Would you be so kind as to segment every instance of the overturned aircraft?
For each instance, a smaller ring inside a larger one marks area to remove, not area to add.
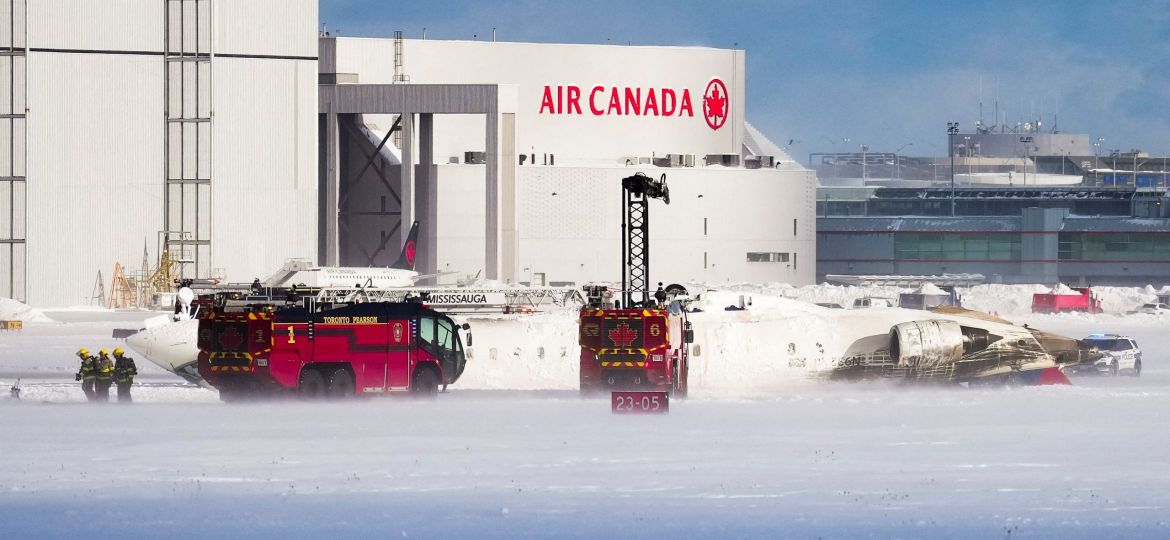
[[[878,311],[868,310],[860,317],[850,312],[840,312],[841,324],[838,328],[846,348],[827,373],[831,380],[850,380],[883,377],[925,382],[958,383],[1068,384],[1060,368],[1095,361],[1102,355],[1095,347],[1082,341],[1022,326],[984,313],[942,305],[926,313],[896,308]]]

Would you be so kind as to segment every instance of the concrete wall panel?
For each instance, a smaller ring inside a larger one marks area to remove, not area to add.
[[[317,57],[317,18],[318,2],[314,0],[229,0],[217,2],[214,6],[213,13],[215,27],[214,48],[216,54],[238,54]]]
[[[28,67],[28,211],[27,238],[29,246],[28,277],[29,302],[42,307],[78,304],[89,297],[98,270],[108,282],[116,262],[138,268],[145,243],[154,254],[157,233],[162,227],[163,168],[162,59],[154,56],[30,53]]]
[[[164,31],[164,3],[159,0],[120,0],[116,1],[72,0],[36,0],[28,2],[28,47],[34,48],[97,50],[152,51],[162,51]]]
[[[211,229],[213,268],[221,269],[229,281],[248,281],[276,270],[288,257],[316,258],[317,194],[315,179],[317,157],[316,124],[316,67],[312,61],[216,58],[213,65],[213,92],[217,96],[212,131],[212,183],[210,197],[214,219]]]
[[[710,168],[666,170],[672,198],[670,206],[654,200],[651,204],[651,279],[657,281],[733,281],[812,283],[815,271],[815,232],[799,221],[813,221],[810,201],[789,194],[811,191],[814,180],[808,172]],[[620,280],[620,230],[622,206],[620,179],[637,171],[631,168],[543,167],[520,167],[517,171],[517,214],[519,241],[518,281],[531,282],[536,274],[544,273],[546,282]],[[484,243],[478,225],[484,218],[484,166],[438,165],[439,242],[438,263],[439,271],[454,271],[469,277],[482,269]],[[794,254],[788,263],[748,263],[747,252],[778,252]],[[775,201],[770,204],[745,205],[745,193],[758,200]],[[792,232],[792,219],[798,219],[797,235]]]

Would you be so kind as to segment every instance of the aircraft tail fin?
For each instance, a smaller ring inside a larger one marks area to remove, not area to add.
[[[416,244],[418,235],[419,225],[419,221],[414,221],[405,241],[399,258],[395,263],[391,265],[391,268],[413,271],[415,269],[416,255]]]
[[[1071,382],[1059,367],[1051,367],[1047,368],[1019,372],[1017,382],[1026,385],[1070,385]]]

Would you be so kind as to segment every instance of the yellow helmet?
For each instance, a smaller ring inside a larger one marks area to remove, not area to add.
[[[83,357],[90,355],[88,349],[83,348],[78,350],[77,355]]]
[[[103,348],[99,350],[99,354],[102,356],[108,356],[109,353],[108,350]]]
[[[121,348],[115,348],[113,351],[113,355],[116,356],[121,356],[124,354],[124,350]]]

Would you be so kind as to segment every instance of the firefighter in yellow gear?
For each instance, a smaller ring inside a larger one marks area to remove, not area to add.
[[[114,373],[114,364],[109,356],[109,352],[105,349],[101,349],[96,364],[96,382],[95,389],[97,402],[102,403],[108,403],[109,399],[109,389],[113,383]]]
[[[131,393],[131,387],[133,383],[133,379],[137,374],[136,366],[133,359],[124,355],[124,349],[117,348],[112,352],[115,360],[114,367],[114,378],[117,389],[117,396],[118,402],[128,403],[132,402]]]
[[[81,360],[81,366],[74,379],[82,382],[82,389],[88,401],[92,402],[96,400],[95,383],[97,376],[96,364],[98,359],[90,355],[87,349],[82,348],[75,353]]]

